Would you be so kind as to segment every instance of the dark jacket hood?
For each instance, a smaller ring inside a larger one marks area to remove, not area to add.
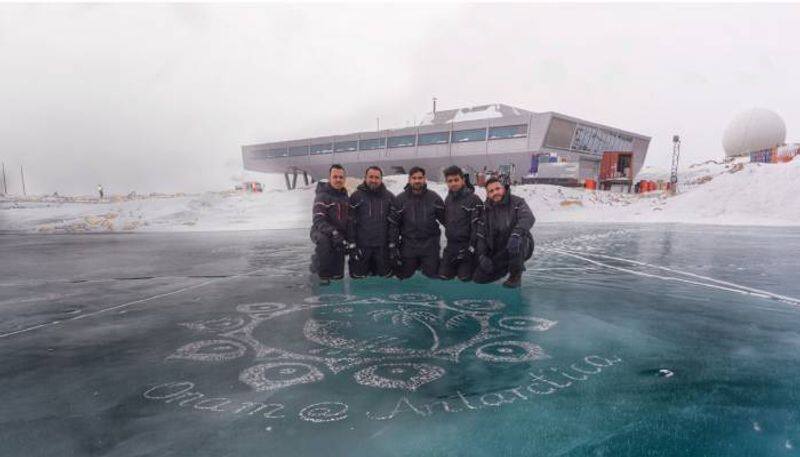
[[[469,185],[464,185],[460,190],[456,192],[448,191],[448,196],[455,199],[459,199],[467,197],[474,194],[474,188]]]
[[[505,193],[502,199],[499,203],[496,203],[487,196],[486,203],[491,206],[503,206],[508,205],[511,199],[511,190],[510,185],[506,184],[505,186]]]

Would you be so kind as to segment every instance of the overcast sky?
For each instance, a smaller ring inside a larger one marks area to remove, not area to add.
[[[438,97],[441,109],[500,102],[535,111],[555,111],[653,136],[645,165],[669,167],[672,133],[682,135],[684,163],[722,157],[721,132],[735,113],[756,106],[772,109],[785,118],[789,141],[800,141],[800,5],[502,5],[374,6],[300,5],[4,5],[0,9],[0,158],[5,164],[11,193],[21,192],[18,167],[23,163],[29,193],[91,194],[99,182],[111,193],[219,189],[230,188],[241,169],[241,144],[374,129],[377,115],[383,128],[402,127],[430,110],[432,95]]]

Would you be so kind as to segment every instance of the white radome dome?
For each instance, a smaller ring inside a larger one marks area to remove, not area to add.
[[[724,131],[722,142],[726,157],[737,157],[755,151],[767,149],[785,143],[786,131],[785,123],[779,115],[772,111],[760,108],[754,108],[740,113],[733,118]]]

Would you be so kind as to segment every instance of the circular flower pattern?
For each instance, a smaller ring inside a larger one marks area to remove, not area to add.
[[[344,294],[325,294],[321,295],[309,297],[304,300],[306,303],[313,304],[338,304],[354,300],[356,297],[352,295]]]
[[[402,302],[428,302],[435,301],[437,297],[431,294],[421,293],[406,293],[402,294],[392,294],[387,297],[391,300]]]
[[[303,384],[315,382],[322,380],[324,376],[322,372],[312,365],[301,363],[291,362],[289,363],[280,362],[276,363],[266,363],[256,365],[245,370],[240,374],[239,379],[246,384],[258,391],[262,391],[273,390],[299,384]]]
[[[497,300],[489,299],[464,299],[460,300],[457,300],[452,303],[454,307],[461,310],[473,312],[484,312],[497,311],[505,307],[505,304]]]
[[[177,359],[184,359],[198,361],[204,361],[215,362],[235,359],[240,357],[246,353],[246,348],[242,343],[231,340],[207,340],[190,343],[181,347],[173,354],[168,358]]]
[[[239,304],[235,309],[242,314],[182,324],[189,329],[217,334],[219,338],[190,343],[178,349],[168,358],[208,362],[222,362],[239,358],[249,352],[254,355],[256,364],[240,372],[239,380],[257,391],[272,391],[297,385],[319,382],[325,378],[323,368],[334,374],[350,372],[356,384],[373,388],[415,391],[447,375],[443,364],[458,365],[464,351],[473,351],[479,360],[495,363],[522,363],[547,358],[544,350],[534,343],[514,340],[518,332],[547,331],[557,322],[533,316],[503,316],[504,302],[492,299],[464,299],[446,302],[428,293],[403,293],[374,297],[358,297],[347,294],[332,294],[311,296],[296,304],[269,302]],[[304,412],[307,417],[321,421],[334,420],[347,412],[333,404],[320,404]]]
[[[340,402],[323,402],[320,403],[309,405],[300,410],[299,414],[300,418],[306,421],[319,423],[324,422],[330,422],[339,421],[347,418],[348,405]]]
[[[501,318],[498,322],[498,326],[505,329],[515,331],[546,331],[556,325],[558,321],[554,321],[531,316],[509,316]]]
[[[413,391],[423,385],[441,378],[445,374],[445,370],[440,367],[434,365],[419,363],[388,363],[368,367],[357,372],[354,376],[355,381],[359,384],[371,387],[394,389],[399,389]]]
[[[476,356],[481,359],[491,362],[518,363],[542,359],[547,357],[543,349],[538,345],[525,341],[501,341],[487,344],[479,347],[476,352]]]
[[[282,310],[286,308],[286,304],[269,302],[260,303],[242,304],[236,307],[237,311],[247,314],[254,318],[267,318],[277,311]]]

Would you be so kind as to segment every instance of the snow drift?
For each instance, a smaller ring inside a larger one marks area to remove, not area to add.
[[[800,219],[800,156],[791,162],[783,164],[730,163],[708,162],[691,167],[682,173],[682,192],[676,197],[657,192],[635,195],[542,185],[516,185],[511,191],[527,199],[539,222],[687,223],[695,224],[799,226]],[[310,227],[314,185],[294,190],[269,190],[257,195],[234,192],[218,192],[195,195],[162,195],[117,197],[101,202],[89,197],[0,198],[0,230],[48,233],[72,233],[118,231],[191,231],[283,229],[305,229]],[[406,181],[406,176],[387,176],[385,181],[390,190],[396,193],[401,192]],[[443,184],[433,183],[429,187],[444,196],[447,190]],[[348,184],[351,188],[357,182],[351,179]],[[483,189],[477,189],[478,194],[484,198]]]

